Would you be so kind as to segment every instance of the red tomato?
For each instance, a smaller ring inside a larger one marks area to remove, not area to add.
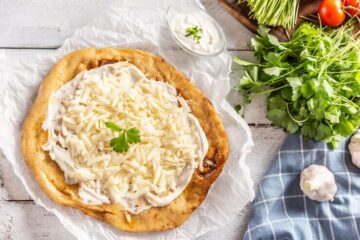
[[[344,3],[346,12],[353,16],[360,16],[360,1],[358,0],[344,0]]]
[[[318,11],[322,24],[328,26],[332,27],[336,27],[340,25],[344,22],[346,16],[345,12],[343,8],[343,4],[341,0],[323,0],[320,5]]]

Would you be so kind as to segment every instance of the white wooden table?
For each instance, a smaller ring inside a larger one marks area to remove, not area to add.
[[[30,59],[37,54],[50,54],[61,45],[65,38],[71,36],[74,30],[84,25],[100,14],[102,9],[109,4],[112,0],[54,0],[50,1],[44,0],[0,0],[0,63],[2,59],[9,63],[15,63],[21,59]],[[56,217],[35,204],[26,192],[19,179],[15,176],[9,163],[0,152],[0,239],[17,240],[17,239],[26,240],[30,239],[37,240],[54,239],[65,240],[76,239],[60,223]],[[264,99],[258,99],[249,106],[245,119],[250,126],[252,132],[255,145],[247,160],[256,189],[262,177],[267,170],[286,134],[280,129],[273,128],[265,117],[265,104]],[[248,45],[252,34],[220,7],[217,0],[201,0],[210,14],[223,26],[228,39],[228,50],[230,55],[236,55],[249,59],[254,59]],[[232,223],[219,231],[208,234],[200,239],[242,239],[250,214],[250,206],[246,206],[236,217]],[[233,105],[239,104],[240,95],[233,90],[227,98]],[[232,73],[232,85],[236,85],[238,81],[238,74]]]

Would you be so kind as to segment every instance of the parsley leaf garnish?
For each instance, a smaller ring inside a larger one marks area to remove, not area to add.
[[[105,122],[106,127],[108,127],[111,131],[115,132],[122,131],[124,130],[118,126],[118,125],[112,122]]]
[[[124,129],[118,126],[116,123],[112,122],[105,122],[106,127],[107,127],[113,132],[122,132],[118,137],[111,139],[110,144],[110,145],[113,149],[115,152],[120,153],[127,152],[129,149],[129,144],[137,143],[141,142],[140,131],[136,128]]]
[[[194,40],[198,43],[200,42],[201,37],[200,33],[203,32],[202,28],[201,28],[197,26],[192,26],[194,27],[190,27],[186,29],[186,33],[185,37],[189,37],[192,36]]]

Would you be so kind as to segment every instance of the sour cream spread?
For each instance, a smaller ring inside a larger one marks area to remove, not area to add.
[[[180,12],[176,14],[169,21],[169,25],[175,39],[185,48],[189,50],[198,54],[205,55],[214,55],[220,53],[224,49],[225,45],[225,39],[224,35],[222,31],[216,22],[209,16],[205,13],[194,10],[195,11],[184,12]]]
[[[166,83],[153,80],[148,78],[135,66],[127,62],[118,62],[80,73],[72,80],[65,84],[51,96],[48,108],[47,116],[42,126],[48,133],[48,141],[43,147],[64,173],[65,179],[68,184],[79,184],[79,195],[83,202],[89,204],[117,203],[122,205],[127,211],[133,214],[137,214],[146,209],[167,205],[182,193],[190,181],[194,172],[198,168],[202,171],[202,162],[208,150],[208,143],[205,134],[198,121],[192,114],[187,102],[179,95],[174,87]],[[114,152],[109,144],[110,140],[117,135],[104,125],[108,121],[113,122],[124,128],[136,127],[140,131],[141,143],[130,144],[129,151],[122,153]]]

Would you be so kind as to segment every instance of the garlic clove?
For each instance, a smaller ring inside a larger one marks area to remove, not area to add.
[[[305,181],[304,182],[303,187],[304,191],[311,191],[313,188],[311,182],[312,181],[307,181],[309,180]]]

